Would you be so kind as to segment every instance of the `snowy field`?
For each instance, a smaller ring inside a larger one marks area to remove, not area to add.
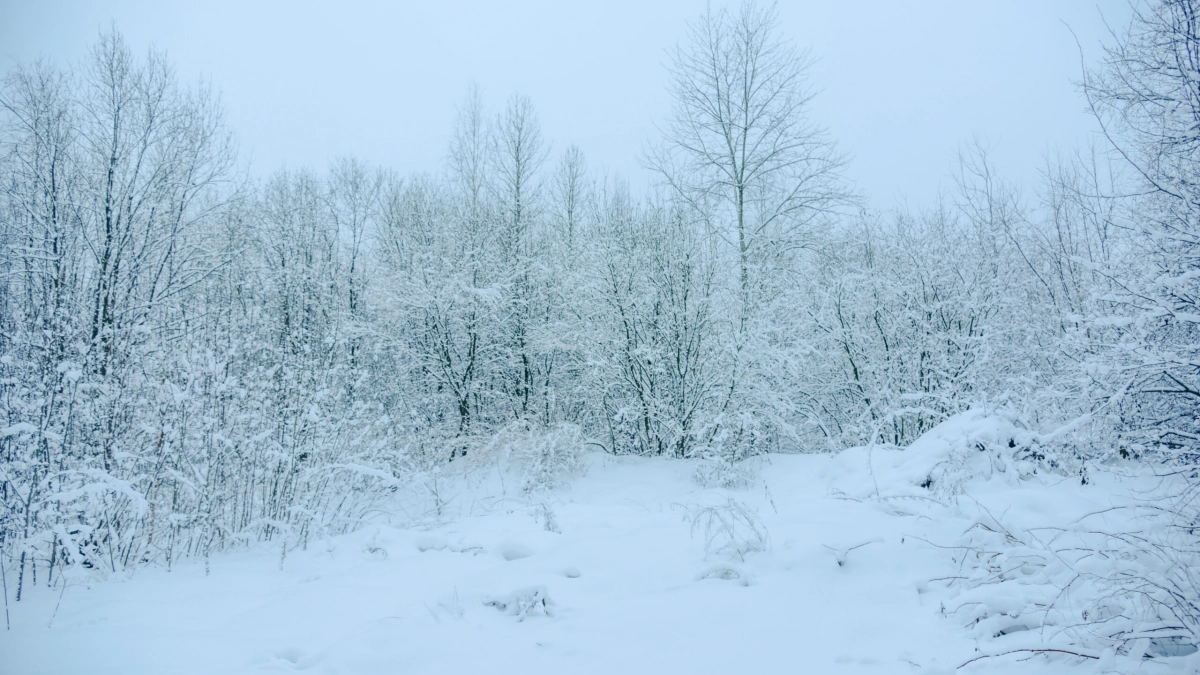
[[[268,547],[213,557],[209,575],[200,562],[132,572],[129,576],[60,591],[40,588],[11,609],[13,628],[0,634],[1,671],[11,675],[308,672],[317,673],[949,673],[978,656],[1013,653],[972,662],[958,672],[989,673],[1196,672],[1195,656],[1135,662],[1111,653],[1031,657],[1020,649],[1049,647],[1055,638],[1046,629],[1026,630],[1035,620],[1003,605],[1019,597],[1004,583],[971,594],[945,580],[972,576],[954,545],[980,525],[1017,531],[1025,523],[1069,522],[1114,504],[1126,488],[1106,473],[1089,481],[1026,473],[983,452],[957,498],[935,500],[938,491],[912,484],[915,476],[944,473],[955,441],[998,433],[989,420],[961,424],[961,416],[937,428],[906,452],[857,449],[834,456],[774,456],[762,461],[749,485],[733,489],[700,487],[691,462],[589,455],[585,472],[554,492],[519,496],[499,474],[459,482],[443,513],[419,526],[378,524],[286,555]],[[983,612],[977,624],[966,613],[979,599],[1007,613]]]

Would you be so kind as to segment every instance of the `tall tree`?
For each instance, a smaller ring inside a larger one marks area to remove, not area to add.
[[[795,346],[778,337],[789,333],[779,321],[793,321],[795,300],[787,300],[798,251],[812,245],[820,226],[852,200],[839,174],[845,160],[822,128],[808,116],[812,95],[807,85],[808,58],[781,35],[777,9],[746,2],[735,10],[709,8],[688,30],[688,40],[671,52],[670,79],[675,108],[664,129],[664,140],[647,154],[647,165],[661,175],[672,196],[687,204],[689,213],[721,244],[730,270],[728,310],[722,313],[733,333],[727,339],[732,357],[726,369],[725,397],[709,427],[714,438],[729,431],[728,426],[758,428],[765,418],[776,431],[795,428],[796,407],[772,380]],[[733,437],[750,437],[735,428]]]
[[[735,12],[710,8],[688,29],[688,41],[671,52],[670,79],[675,108],[664,130],[665,139],[646,159],[680,197],[705,210],[715,209],[716,230],[735,245],[743,307],[741,320],[744,324],[751,300],[751,269],[754,257],[765,247],[802,236],[821,216],[833,213],[849,197],[838,175],[844,161],[822,128],[808,117],[812,95],[807,86],[808,57],[779,35],[779,18],[774,6],[765,8],[748,1]]]
[[[482,218],[489,177],[489,149],[491,141],[491,130],[486,119],[481,93],[477,85],[472,84],[465,99],[456,112],[456,121],[449,152],[449,166],[451,178],[465,199],[469,216],[472,222],[477,224]]]
[[[565,150],[558,163],[553,177],[552,188],[556,209],[555,215],[560,232],[560,238],[565,245],[569,254],[574,251],[578,228],[583,214],[588,191],[586,161],[582,152],[577,145],[572,144]]]
[[[538,357],[530,335],[538,289],[533,272],[533,260],[537,239],[534,227],[541,214],[542,200],[539,172],[547,156],[539,122],[531,102],[527,96],[514,95],[496,121],[494,143],[495,191],[504,216],[504,234],[500,248],[511,264],[512,302],[512,351],[516,366],[512,386],[517,417],[524,417],[529,411],[538,378]]]

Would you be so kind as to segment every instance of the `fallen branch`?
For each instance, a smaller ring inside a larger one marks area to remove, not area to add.
[[[1056,648],[1021,648],[995,654],[984,654],[973,658],[961,664],[956,668],[960,669],[976,661],[988,658],[996,658],[1013,654],[1020,653],[1040,654],[1043,653],[1061,653],[1087,659],[1100,660],[1098,656]]]

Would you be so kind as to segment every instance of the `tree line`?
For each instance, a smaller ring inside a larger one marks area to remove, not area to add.
[[[515,94],[493,112],[473,88],[459,107],[444,167],[407,176],[347,156],[319,171],[295,169],[252,180],[238,167],[234,139],[210,88],[183,86],[161,52],[135,55],[117,31],[103,33],[81,64],[21,63],[6,74],[0,96],[0,555],[18,595],[29,585],[200,556],[251,542],[274,541],[281,551],[354,527],[402,491],[420,488],[436,502],[439,474],[519,456],[535,490],[581,450],[700,459],[705,480],[736,481],[744,459],[769,452],[823,452],[863,444],[905,445],[952,414],[983,405],[1011,410],[1046,439],[1041,452],[1073,457],[1080,467],[1128,460],[1194,468],[1200,428],[1200,174],[1200,23],[1192,0],[1156,0],[1141,9],[1079,86],[1103,132],[1095,144],[1047,160],[1038,190],[1024,195],[995,172],[981,143],[963,149],[953,191],[927,210],[871,213],[843,175],[847,158],[810,114],[807,56],[783,36],[774,10],[750,4],[705,12],[670,56],[672,112],[643,159],[657,178],[644,192],[591,170],[577,146],[552,153],[530,99]]]

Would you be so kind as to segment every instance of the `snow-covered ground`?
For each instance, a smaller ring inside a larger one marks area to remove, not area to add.
[[[960,500],[938,504],[917,490],[905,492],[921,452],[852,451],[838,456],[770,456],[746,488],[701,488],[692,462],[589,455],[586,471],[567,486],[535,497],[519,496],[497,476],[460,485],[441,520],[416,527],[376,524],[286,555],[268,546],[212,558],[209,575],[199,561],[60,590],[40,588],[11,608],[12,630],[0,633],[0,671],[7,674],[261,673],[265,672],[360,673],[947,673],[978,656],[1021,648],[1045,636],[985,638],[952,610],[956,589],[934,580],[964,574],[959,554],[951,547],[985,514],[1017,527],[1105,508],[1119,488],[1100,477],[1087,486],[1059,477],[985,477],[968,483]],[[1112,658],[1045,657],[1019,653],[976,661],[960,671],[989,673],[1132,672]],[[1156,660],[1153,672],[1195,672],[1195,659]],[[1030,622],[1017,616],[1008,629]]]

